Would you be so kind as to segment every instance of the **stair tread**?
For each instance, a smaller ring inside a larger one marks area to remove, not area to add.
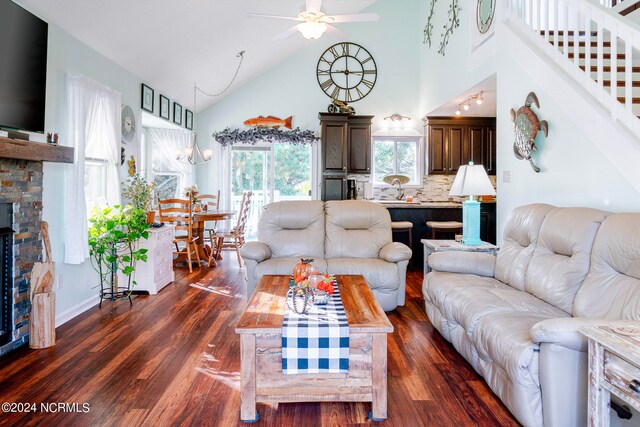
[[[640,73],[640,66],[635,66],[631,67],[631,72],[634,73]],[[607,73],[611,72],[612,67],[610,66],[603,66],[603,72]],[[623,65],[617,67],[617,72],[626,72],[626,67]],[[592,65],[590,66],[591,72],[596,72],[598,71],[597,66],[598,65]],[[586,67],[585,65],[580,65],[579,67],[584,71]]]

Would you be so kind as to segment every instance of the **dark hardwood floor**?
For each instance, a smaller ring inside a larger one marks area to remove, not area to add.
[[[240,397],[239,392],[239,340],[233,329],[245,303],[243,270],[239,270],[234,256],[227,256],[216,269],[202,268],[189,275],[187,268],[176,268],[177,280],[155,296],[136,296],[132,308],[125,302],[117,303],[111,316],[107,305],[100,310],[95,307],[59,328],[56,347],[44,350],[33,350],[23,347],[0,359],[0,402],[36,404],[37,412],[0,413],[0,425],[93,426],[158,426],[181,425],[225,426],[246,425],[239,420]],[[408,274],[407,305],[387,314],[395,329],[388,342],[388,419],[379,424],[385,426],[509,426],[518,424],[498,399],[460,355],[433,328],[425,315],[421,291],[422,271]],[[254,426],[353,426],[375,424],[367,419],[370,403],[308,403],[304,404],[281,404],[277,407],[257,406],[262,419]],[[77,403],[76,411],[41,412],[41,404]]]

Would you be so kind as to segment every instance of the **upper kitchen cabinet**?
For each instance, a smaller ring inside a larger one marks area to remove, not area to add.
[[[366,174],[371,173],[371,123],[374,116],[364,116],[328,113],[320,113],[322,154],[322,173],[327,174],[347,173],[354,174]]]
[[[428,174],[455,174],[460,166],[472,161],[476,164],[482,164],[486,168],[488,173],[495,175],[496,171],[495,136],[496,122],[495,118],[481,118],[473,117],[469,118],[451,117],[426,117],[425,122],[427,134],[428,154]]]

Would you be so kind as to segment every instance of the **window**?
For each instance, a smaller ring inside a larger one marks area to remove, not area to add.
[[[99,102],[95,114],[94,124],[87,139],[85,150],[85,199],[88,216],[95,207],[103,207],[107,206],[109,201],[108,192],[108,174],[109,161],[108,163],[109,125],[104,104]]]
[[[382,180],[385,176],[398,174],[408,176],[410,179],[408,185],[420,185],[420,174],[419,137],[374,137],[373,142],[373,181],[374,185],[388,185]]]
[[[149,138],[144,140],[146,145],[150,138],[151,145],[151,163],[153,178],[156,185],[155,195],[161,199],[174,198],[183,196],[182,192],[184,188],[192,184],[192,165],[184,161],[177,159],[176,154],[182,152],[191,146],[193,141],[193,134],[190,132],[151,128],[147,130]]]

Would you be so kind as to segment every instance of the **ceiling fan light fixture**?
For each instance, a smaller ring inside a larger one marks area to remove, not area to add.
[[[297,26],[298,30],[302,35],[305,38],[309,40],[314,40],[320,38],[327,30],[327,24],[320,22],[304,22]]]

